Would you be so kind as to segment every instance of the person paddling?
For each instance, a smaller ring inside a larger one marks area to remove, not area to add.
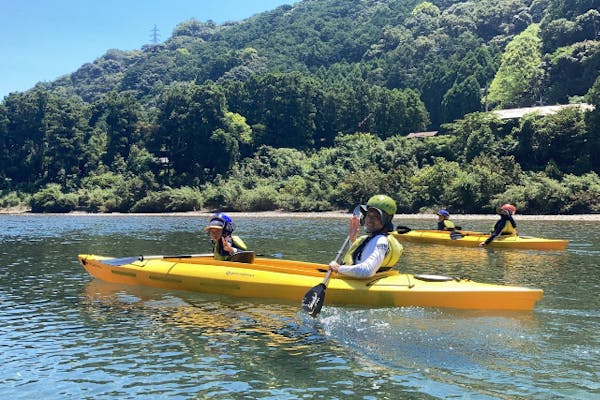
[[[333,271],[343,275],[361,278],[372,277],[378,270],[391,268],[396,264],[403,251],[403,247],[394,236],[388,234],[393,230],[392,219],[396,212],[396,203],[388,196],[379,194],[370,198],[366,205],[361,205],[362,218],[367,234],[357,238],[346,253],[342,265],[335,261],[329,262],[329,268]]]
[[[213,244],[213,248],[214,258],[217,260],[227,260],[236,253],[247,250],[247,246],[240,237],[232,234],[234,230],[234,225],[230,217],[223,213],[218,213],[212,216],[207,225],[204,229],[209,235]]]
[[[436,212],[437,216],[438,216],[437,227],[438,230],[445,230],[452,231],[456,229],[454,222],[453,222],[449,219],[450,215],[448,211],[444,209],[441,209]]]
[[[509,204],[504,204],[497,211],[500,216],[500,220],[495,223],[493,230],[489,237],[484,241],[480,243],[480,246],[486,246],[494,240],[499,236],[517,236],[517,225],[512,216],[516,213],[516,206]]]

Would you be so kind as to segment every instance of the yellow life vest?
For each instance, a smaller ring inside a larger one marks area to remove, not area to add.
[[[390,268],[394,266],[398,261],[403,251],[403,247],[394,236],[390,235],[386,235],[388,242],[388,249],[385,258],[379,268]],[[354,264],[353,255],[356,250],[369,236],[367,235],[362,236],[358,237],[346,253],[342,262],[346,265],[350,265]]]
[[[452,221],[448,220],[443,220],[445,229],[451,230],[455,229],[455,225]]]
[[[229,253],[224,251],[221,239],[220,239],[214,243],[213,251],[215,260],[226,260],[230,257]],[[232,235],[232,246],[240,250],[247,250],[247,246],[239,236]]]
[[[516,229],[513,226],[510,222],[511,221],[507,221],[501,232],[501,235],[516,235],[517,233]]]

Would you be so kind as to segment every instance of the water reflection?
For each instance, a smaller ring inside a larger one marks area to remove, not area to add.
[[[475,280],[507,284],[527,284],[539,282],[542,277],[546,278],[547,274],[551,274],[567,264],[570,258],[567,252],[559,251],[516,250],[451,247],[433,244],[419,244],[407,243],[399,266],[400,270],[412,273],[440,274],[452,276],[468,276]]]
[[[151,308],[158,313],[153,313],[153,322],[159,325],[177,326],[179,328],[189,328],[200,329],[204,337],[223,334],[225,332],[248,335],[260,335],[267,338],[268,346],[298,345],[298,331],[290,335],[289,324],[293,324],[297,328],[297,316],[301,306],[264,302],[253,304],[251,300],[225,302],[228,298],[201,294],[165,291],[142,287],[113,284],[94,279],[85,286],[84,298],[90,312],[94,312],[99,307],[125,307]]]

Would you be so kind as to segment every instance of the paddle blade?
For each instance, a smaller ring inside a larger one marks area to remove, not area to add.
[[[325,283],[320,283],[320,284],[310,289],[305,295],[302,302],[302,306],[305,311],[309,313],[312,317],[316,317],[321,310],[324,303],[326,287]]]
[[[456,240],[461,239],[465,237],[464,235],[458,232],[454,231],[453,230],[450,234],[451,241],[452,240]]]
[[[411,228],[404,226],[397,226],[396,231],[400,234],[405,234],[411,231]]]

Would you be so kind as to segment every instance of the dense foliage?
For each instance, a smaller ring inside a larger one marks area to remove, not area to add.
[[[0,208],[28,203],[35,212],[94,211],[155,212],[203,209],[244,210],[315,210],[344,209],[382,191],[397,200],[400,212],[427,211],[444,205],[454,212],[489,212],[500,203],[511,201],[524,213],[581,213],[600,212],[600,0],[494,0],[472,1],[366,0],[362,1],[305,0],[238,22],[222,24],[192,20],[181,23],[166,42],[129,52],[113,50],[61,79],[6,96],[0,104]],[[566,108],[552,115],[529,114],[519,119],[503,120],[486,110],[585,101],[596,109]],[[437,137],[411,138],[408,133],[439,129]]]

